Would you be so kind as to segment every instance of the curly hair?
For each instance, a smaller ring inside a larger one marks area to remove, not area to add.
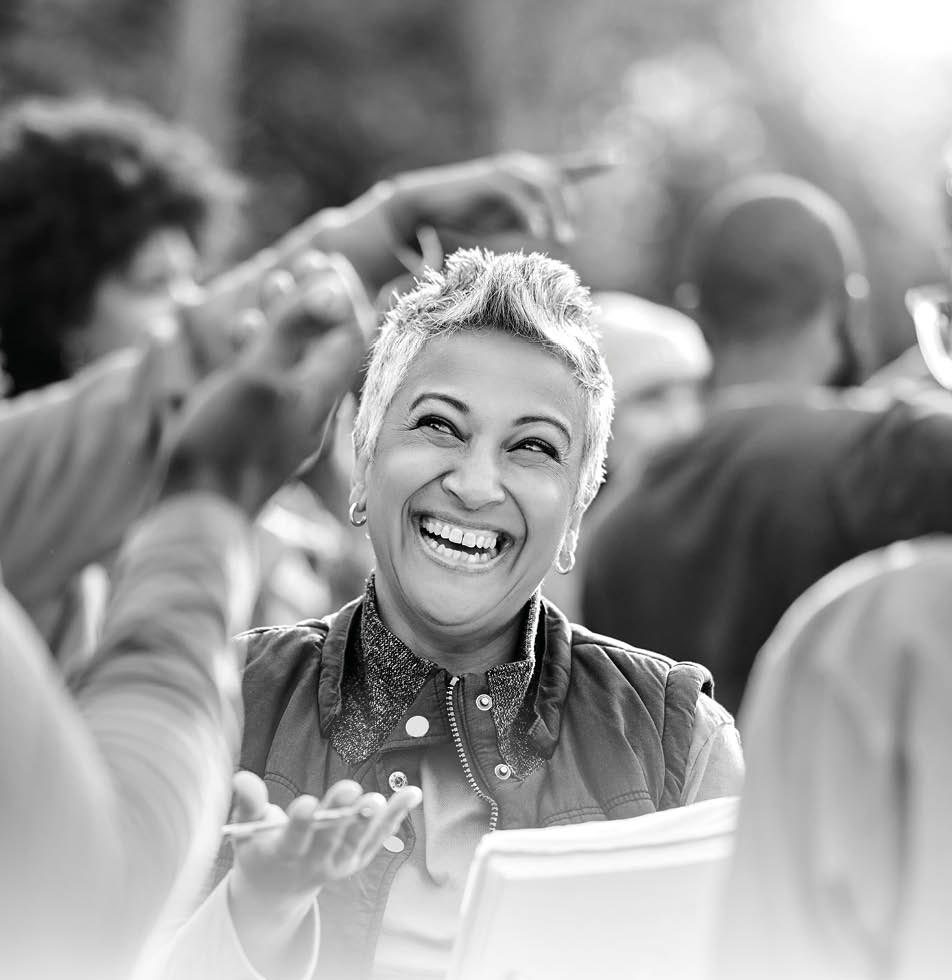
[[[210,149],[199,137],[141,107],[94,98],[28,98],[0,115],[0,347],[12,394],[58,381],[69,375],[63,344],[64,332],[87,322],[97,287],[105,275],[122,269],[142,242],[162,227],[182,228],[199,251],[205,250],[232,221],[242,183],[219,163]]]

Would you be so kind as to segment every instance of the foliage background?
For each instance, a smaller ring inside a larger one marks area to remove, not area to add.
[[[686,227],[706,194],[733,175],[761,169],[790,171],[814,182],[839,199],[854,219],[869,256],[873,300],[866,368],[871,369],[906,346],[913,337],[901,300],[906,287],[938,276],[936,245],[941,242],[939,152],[952,127],[952,19],[929,21],[948,3],[833,0],[629,0],[138,0],[6,0],[0,8],[0,99],[4,104],[22,94],[94,91],[138,100],[196,126],[252,184],[245,235],[236,250],[249,251],[316,207],[344,203],[388,172],[512,148],[556,152],[600,145],[623,150],[625,165],[582,188],[583,221],[579,240],[562,253],[593,287],[624,289],[670,303],[677,280],[677,260]]]

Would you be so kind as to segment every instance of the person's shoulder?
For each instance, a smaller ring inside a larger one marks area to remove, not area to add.
[[[272,677],[289,673],[310,660],[319,659],[326,640],[331,631],[349,620],[361,600],[355,599],[337,611],[321,619],[307,619],[294,624],[256,627],[238,635],[235,640],[245,653],[245,677],[265,674]]]
[[[713,700],[713,679],[709,670],[700,664],[689,661],[678,661],[668,656],[649,649],[634,646],[609,636],[597,633],[577,624],[572,624],[572,675],[579,675],[579,684],[585,678],[600,688],[626,688],[636,692],[640,698],[656,697],[666,704],[678,703],[696,705],[703,699],[712,706],[710,712],[712,722],[720,719],[720,707]]]
[[[595,632],[581,625],[570,623],[572,655],[574,661],[595,666],[599,664],[612,665],[626,673],[634,671],[645,672],[663,681],[671,669],[677,665],[677,661],[665,655],[643,648],[635,646],[607,635]]]
[[[259,661],[266,658],[270,661],[280,658],[286,658],[302,651],[321,647],[328,631],[328,620],[311,619],[288,625],[277,625],[253,628],[237,636],[236,641],[246,652],[246,670],[253,668]]]

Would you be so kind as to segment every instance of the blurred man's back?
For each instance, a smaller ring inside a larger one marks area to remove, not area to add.
[[[952,519],[952,414],[942,402],[929,408],[900,401],[885,393],[835,390],[832,386],[855,381],[855,336],[863,327],[865,284],[859,247],[846,214],[820,190],[793,178],[748,179],[716,195],[699,220],[686,265],[688,293],[713,354],[717,394],[700,433],[666,450],[650,465],[637,486],[598,523],[584,571],[583,622],[592,628],[682,659],[696,659],[711,668],[718,680],[719,701],[736,711],[754,655],[791,602],[808,586],[848,558],[898,539],[950,529]]]
[[[583,598],[583,620],[589,627],[680,659],[694,659],[709,667],[717,679],[717,700],[736,712],[754,657],[790,604],[811,584],[849,558],[891,542],[933,532],[952,532],[952,413],[859,391],[848,394],[822,391],[784,396],[739,390],[715,410],[702,432],[660,454],[644,475],[638,488],[617,502],[592,531]]]

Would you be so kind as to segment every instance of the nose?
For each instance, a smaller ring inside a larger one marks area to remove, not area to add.
[[[475,510],[502,502],[505,498],[505,490],[502,484],[499,464],[494,452],[471,449],[455,459],[453,467],[444,475],[442,482],[443,488],[460,502],[467,510]]]

